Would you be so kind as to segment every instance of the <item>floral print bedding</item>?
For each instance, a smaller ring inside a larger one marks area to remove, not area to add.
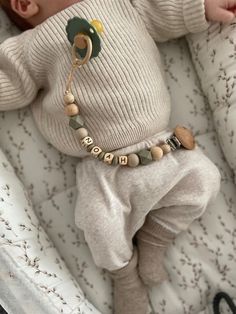
[[[211,108],[215,127],[217,132],[221,147],[229,165],[232,169],[235,176],[236,172],[236,19],[228,25],[222,25],[218,23],[213,23],[206,32],[187,36],[192,58],[199,77],[202,89],[208,101]]]
[[[62,154],[57,151],[42,138],[35,126],[29,108],[0,114],[0,262],[0,302],[10,314],[99,313],[112,314],[112,284],[105,271],[95,266],[82,232],[74,225],[74,206],[76,198],[75,173],[75,166],[78,160]],[[221,190],[214,204],[211,204],[204,215],[191,226],[188,231],[181,234],[172,244],[167,253],[165,263],[169,276],[169,280],[150,290],[150,314],[212,314],[212,303],[214,295],[219,291],[224,291],[236,299],[236,275],[235,271],[236,257],[236,203],[235,186],[233,180],[233,164],[222,152],[214,124],[215,118],[207,102],[212,100],[204,94],[197,75],[194,69],[185,38],[160,45],[169,89],[173,103],[171,125],[183,124],[191,128],[196,136],[199,145],[219,168],[222,176]],[[0,11],[0,41],[17,32]],[[221,313],[231,313],[226,304],[222,303]],[[222,86],[216,90],[223,96],[225,92]],[[196,43],[196,39],[192,38],[192,48]]]

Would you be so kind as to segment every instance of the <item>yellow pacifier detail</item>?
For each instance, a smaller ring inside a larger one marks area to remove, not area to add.
[[[96,30],[99,34],[102,34],[104,31],[104,27],[101,21],[97,20],[92,20],[90,23]]]

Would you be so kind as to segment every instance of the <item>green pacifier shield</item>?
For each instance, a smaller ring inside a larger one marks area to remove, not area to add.
[[[93,47],[92,52],[91,59],[98,56],[98,55],[101,50],[101,42],[96,30],[91,24],[84,19],[82,19],[78,17],[73,17],[75,18],[70,19],[67,24],[66,29],[68,39],[73,46],[74,42],[74,39],[77,34],[80,33],[84,34],[90,37]],[[83,49],[76,48],[76,52],[81,56],[79,57],[83,58],[86,56],[87,48]]]

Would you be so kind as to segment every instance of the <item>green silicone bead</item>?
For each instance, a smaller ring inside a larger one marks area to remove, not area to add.
[[[135,153],[139,156],[140,162],[142,165],[146,165],[152,162],[152,156],[150,151],[145,149],[137,153]]]
[[[104,160],[103,159],[105,155],[105,152],[101,152],[98,156],[99,161],[100,160]]]
[[[69,121],[69,123],[70,127],[74,129],[75,130],[76,130],[84,126],[84,121],[80,115],[76,115],[76,116],[71,117]]]
[[[116,156],[115,155],[112,161],[112,165],[116,166],[117,164],[118,166],[119,160],[117,156]]]
[[[91,152],[91,150],[96,146],[92,144],[92,145],[87,146],[86,150],[89,152]]]

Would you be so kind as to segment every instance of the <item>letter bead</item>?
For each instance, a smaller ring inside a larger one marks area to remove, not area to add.
[[[91,151],[91,154],[95,157],[97,158],[98,156],[102,151],[102,149],[100,147],[96,146],[95,145]]]
[[[83,139],[81,141],[82,146],[86,147],[92,144],[93,144],[93,139],[90,137],[88,136]]]
[[[111,164],[114,157],[114,155],[110,153],[106,153],[104,157],[104,162],[110,164]]]
[[[119,155],[119,164],[122,165],[127,165],[128,163],[128,157],[126,156],[121,155],[120,157]]]

